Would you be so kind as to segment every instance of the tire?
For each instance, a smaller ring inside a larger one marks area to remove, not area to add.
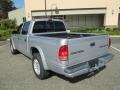
[[[13,55],[18,54],[18,51],[15,49],[14,48],[12,42],[10,42],[10,46],[11,52]]]
[[[41,57],[39,53],[35,53],[33,54],[32,67],[34,72],[38,79],[43,80],[48,78],[49,76],[50,78],[50,72],[44,69],[43,63],[42,62]]]

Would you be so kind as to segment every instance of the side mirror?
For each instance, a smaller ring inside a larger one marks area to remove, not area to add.
[[[18,34],[18,32],[17,31],[13,31],[12,34]]]

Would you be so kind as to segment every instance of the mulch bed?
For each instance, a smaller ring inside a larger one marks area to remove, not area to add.
[[[0,41],[5,41],[7,39],[1,38],[0,37]]]

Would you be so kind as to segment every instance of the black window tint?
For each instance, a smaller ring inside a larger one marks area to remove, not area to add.
[[[19,34],[20,34],[23,24],[22,24],[18,27],[17,32]]]
[[[65,24],[64,26],[63,22],[58,21],[54,21],[55,27],[55,31],[59,31],[57,32],[61,31],[65,31],[66,29],[65,28]]]
[[[39,21],[35,22],[33,29],[33,33],[38,33],[47,32],[46,27],[46,21]]]
[[[46,28],[47,26],[47,31],[50,32],[54,32],[55,31],[54,28],[55,30],[54,26],[54,22],[52,21],[47,21]]]
[[[25,22],[22,30],[22,34],[26,35],[28,33],[30,22],[26,22],[26,24]]]
[[[50,32],[54,32],[65,31],[66,30],[64,25],[63,22],[57,21],[36,21],[33,28],[33,32],[31,33],[39,33]]]

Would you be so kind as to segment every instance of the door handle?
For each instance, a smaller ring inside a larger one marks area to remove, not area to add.
[[[91,43],[90,42],[90,46],[93,46],[91,47],[95,46],[95,42]]]

